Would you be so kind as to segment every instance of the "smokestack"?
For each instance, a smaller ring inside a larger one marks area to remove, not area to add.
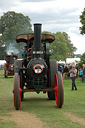
[[[34,24],[34,50],[36,51],[40,51],[41,47],[41,25],[43,24]]]
[[[43,24],[34,24],[34,41],[32,50],[31,54],[32,52],[32,58],[43,58],[43,47],[41,45],[41,25]]]

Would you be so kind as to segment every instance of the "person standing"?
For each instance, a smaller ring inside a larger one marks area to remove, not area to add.
[[[76,91],[77,89],[75,82],[77,72],[77,68],[76,70],[75,66],[72,66],[72,69],[68,72],[70,73],[70,77],[72,80],[72,90],[74,90],[74,87]]]
[[[63,76],[63,67],[64,66],[60,65],[59,70]]]
[[[76,67],[77,71],[76,77],[78,77],[78,66],[77,63],[75,69]]]
[[[63,75],[63,79],[68,78],[68,74],[69,72],[67,64],[64,68]]]
[[[80,68],[79,74],[79,78],[80,76],[82,79],[83,72],[82,68]]]
[[[82,82],[85,82],[85,64],[83,64],[83,73],[82,78]]]

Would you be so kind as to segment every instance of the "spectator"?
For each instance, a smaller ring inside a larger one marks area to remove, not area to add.
[[[82,78],[82,82],[85,82],[85,64],[83,64],[83,73]]]
[[[73,65],[71,64],[69,68],[69,70],[71,70]]]
[[[82,67],[79,72],[79,77],[83,78],[82,77],[83,73]]]
[[[76,75],[78,78],[78,65],[76,64],[77,73]]]
[[[70,77],[72,80],[72,90],[74,90],[74,87],[76,91],[77,89],[75,82],[77,70],[74,65],[73,67],[72,65],[72,69],[68,72],[70,73]]]
[[[64,72],[63,77],[63,79],[68,78],[69,68],[68,70],[68,65],[66,65],[63,72]]]
[[[1,65],[1,69],[3,69],[3,65]]]
[[[63,75],[63,66],[61,65],[60,65],[59,70]]]

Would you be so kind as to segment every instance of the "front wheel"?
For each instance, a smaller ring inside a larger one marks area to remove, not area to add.
[[[57,72],[55,76],[55,93],[56,105],[59,107],[57,108],[61,108],[64,102],[64,88],[63,83],[62,74],[59,72]]]
[[[13,86],[14,100],[14,105],[17,111],[18,109],[19,111],[19,107],[21,106],[21,95],[22,91],[20,87],[20,77],[17,72],[16,74],[15,72],[14,79]]]

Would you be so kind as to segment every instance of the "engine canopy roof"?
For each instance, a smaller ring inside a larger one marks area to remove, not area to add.
[[[16,36],[16,41],[17,43],[22,42],[29,43],[33,43],[34,37],[34,33],[31,33],[27,34],[21,34]],[[50,34],[41,34],[41,41],[42,43],[48,41],[50,43],[51,43],[55,40],[55,36]]]

